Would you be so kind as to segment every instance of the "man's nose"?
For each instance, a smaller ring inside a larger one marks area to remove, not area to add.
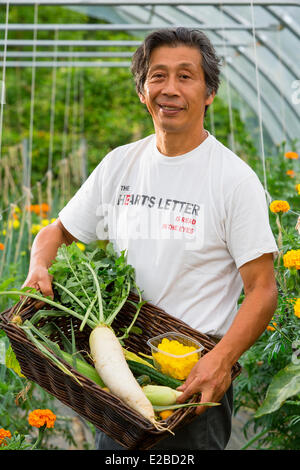
[[[176,77],[172,76],[170,76],[165,80],[164,85],[162,90],[162,94],[171,95],[178,95],[178,86],[177,82]]]

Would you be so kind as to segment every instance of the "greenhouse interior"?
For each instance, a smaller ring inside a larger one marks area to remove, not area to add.
[[[154,351],[144,339],[174,331],[196,337],[205,353],[222,344],[223,335],[214,342],[214,335],[184,322],[186,318],[171,311],[184,293],[184,286],[169,311],[167,300],[173,277],[171,254],[163,260],[162,252],[149,266],[158,269],[152,274],[154,290],[161,290],[162,302],[156,304],[143,297],[144,287],[136,284],[150,276],[139,256],[144,257],[146,249],[135,252],[138,276],[123,251],[115,252],[109,236],[89,242],[89,237],[63,234],[60,248],[47,275],[53,279],[54,298],[42,292],[41,283],[30,285],[30,271],[41,250],[52,251],[45,234],[60,230],[60,212],[69,221],[67,208],[80,211],[80,199],[68,204],[94,184],[103,167],[105,188],[119,177],[120,162],[107,174],[119,150],[148,139],[159,131],[146,99],[142,100],[133,76],[132,59],[148,35],[156,31],[183,28],[204,33],[219,60],[220,80],[218,90],[202,118],[207,135],[245,164],[242,168],[257,175],[265,203],[270,232],[265,232],[265,244],[273,238],[277,248],[272,264],[277,293],[276,305],[256,338],[241,353],[230,370],[233,392],[230,435],[223,446],[224,450],[300,450],[300,46],[300,1],[236,0],[221,1],[173,0],[112,0],[0,1],[1,27],[0,182],[0,425],[0,450],[95,450],[99,430],[118,443],[113,449],[140,450],[169,449],[158,445],[196,421],[194,401],[201,394],[189,396],[189,404],[153,403],[155,416],[151,422],[113,393],[94,367],[88,341],[89,333],[106,316],[107,326],[115,320],[126,362],[140,371],[130,371],[137,380],[139,389],[159,385],[176,389],[188,378],[167,373],[157,383],[151,374],[163,374],[162,366],[155,370]],[[249,193],[244,195],[248,205],[236,202],[258,239],[264,235],[262,209],[256,219],[252,219],[252,206],[262,200]],[[181,231],[190,234],[197,230],[197,210],[204,204],[199,195],[196,204],[185,204],[187,216],[181,218]],[[184,266],[199,274],[199,289],[213,267],[202,270],[188,252]],[[246,283],[242,284],[236,311],[247,312],[247,301],[251,302]],[[162,190],[160,200],[179,208],[175,174],[174,193]],[[155,206],[155,197],[137,195],[133,205]],[[217,412],[220,398],[212,395],[203,414]],[[161,107],[161,114],[176,120],[171,101]],[[264,316],[263,288],[255,301]],[[181,143],[183,151],[174,155],[176,160],[194,148]],[[180,40],[175,45],[175,50],[189,47]],[[246,250],[246,236],[238,242]],[[162,264],[170,262],[170,276]],[[206,354],[197,353],[198,365]],[[236,225],[236,238],[244,232]],[[228,275],[221,268],[217,278]],[[130,192],[129,186],[121,186],[121,191]],[[232,162],[232,172],[241,167]],[[133,322],[126,325],[126,314]],[[159,156],[166,159],[161,146]],[[146,67],[153,58],[155,45]],[[84,214],[78,223],[88,220]],[[150,68],[145,73],[144,87]]]

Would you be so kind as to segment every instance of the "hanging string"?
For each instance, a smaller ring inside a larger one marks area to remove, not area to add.
[[[281,44],[281,38],[280,27],[276,32],[276,37],[278,46],[277,53],[277,58],[280,64],[279,81],[280,97],[281,109],[282,123],[284,139],[286,142],[286,123],[285,108],[283,94],[283,82],[284,84],[283,75],[283,67],[281,49],[282,51]]]
[[[72,153],[76,153],[77,137],[77,123],[79,115],[79,74],[78,69],[74,68],[73,87],[73,104],[72,135]]]
[[[260,140],[261,153],[263,169],[264,187],[268,202],[270,203],[272,199],[268,191],[266,171],[265,153],[264,144],[263,130],[262,119],[261,96],[259,76],[258,64],[256,42],[256,33],[255,26],[254,9],[253,0],[250,0],[250,5],[252,25],[252,34],[254,54],[255,68],[256,83],[257,93],[258,115],[259,122]]]
[[[34,10],[34,24],[33,47],[33,60],[32,71],[31,92],[30,115],[29,143],[28,162],[26,180],[27,187],[31,187],[31,179],[32,159],[33,137],[33,125],[34,117],[35,95],[35,87],[36,73],[36,69],[35,62],[36,64],[37,30],[36,26],[38,19],[38,5],[39,4],[35,3]]]
[[[1,88],[0,105],[1,103],[0,116],[0,159],[1,161],[2,153],[2,145],[3,123],[3,117],[5,97],[5,89],[6,71],[6,67],[7,45],[8,28],[9,10],[9,3],[8,1],[6,7],[5,28],[4,43],[3,64],[2,81]]]
[[[85,126],[84,119],[84,109],[85,111],[84,104],[84,72],[85,71],[81,70],[79,83],[80,97],[79,99],[80,103],[80,132],[82,139],[84,136],[84,124]]]
[[[58,32],[58,28],[56,28],[55,33],[55,43],[53,63],[52,76],[52,83],[51,102],[50,125],[50,138],[49,143],[48,166],[48,172],[52,171],[53,157],[53,148],[54,130],[55,112],[56,90],[56,83],[57,69],[56,65],[57,59],[57,48]]]
[[[228,105],[230,131],[231,143],[230,141],[232,151],[236,154],[236,149],[234,133],[234,128],[232,108],[231,91],[230,87],[228,70],[227,61],[227,48],[226,44],[224,24],[223,6],[222,4],[220,5],[222,30],[223,44],[223,55],[225,67],[226,88]]]
[[[67,80],[66,87],[65,108],[64,119],[63,140],[62,145],[62,159],[66,159],[67,145],[68,124],[69,118],[70,97],[71,83],[72,69],[71,64],[68,68]],[[69,61],[73,61],[73,54],[71,54]],[[73,52],[73,48],[71,46],[70,51]]]

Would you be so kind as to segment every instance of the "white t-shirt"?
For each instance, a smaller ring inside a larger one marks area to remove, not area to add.
[[[268,210],[264,190],[255,172],[241,159],[210,135],[195,149],[183,155],[172,157],[165,156],[157,150],[155,134],[133,143],[116,148],[105,157],[74,196],[59,214],[61,222],[72,235],[84,243],[106,239],[112,241],[117,252],[127,249],[127,261],[135,268],[137,284],[142,291],[144,299],[154,304],[203,333],[219,336],[223,336],[230,326],[237,312],[237,302],[242,289],[242,280],[238,270],[243,264],[266,253],[277,253],[277,246],[269,225]]]

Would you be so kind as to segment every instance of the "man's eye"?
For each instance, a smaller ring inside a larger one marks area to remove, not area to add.
[[[188,79],[191,77],[189,75],[185,74],[181,74],[180,77],[184,79]]]

